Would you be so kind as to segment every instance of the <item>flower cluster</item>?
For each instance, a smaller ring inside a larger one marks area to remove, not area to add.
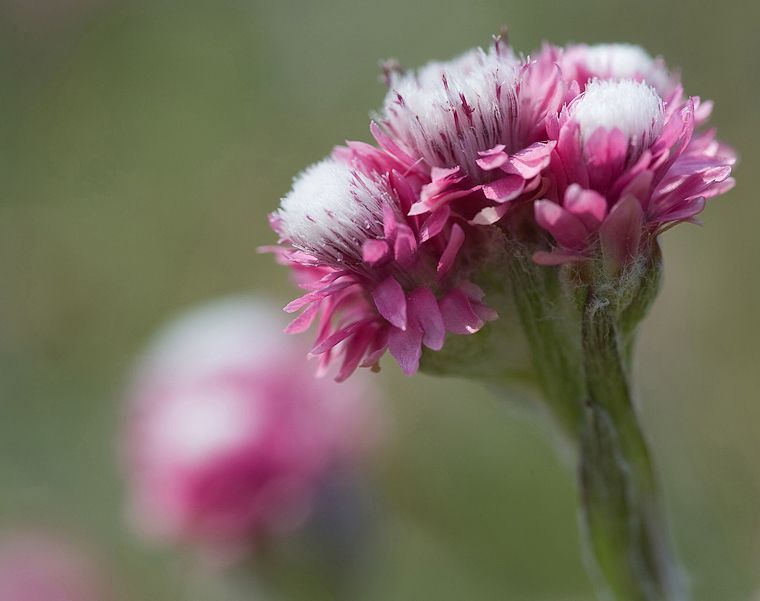
[[[602,258],[610,273],[619,273],[650,239],[676,223],[694,220],[708,199],[730,190],[734,151],[716,140],[714,131],[703,128],[713,105],[684,95],[676,73],[638,47],[624,44],[545,46],[533,57],[520,57],[499,38],[489,50],[476,49],[448,62],[433,62],[415,71],[388,71],[389,93],[370,127],[378,146],[352,141],[300,175],[270,220],[281,241],[275,249],[281,261],[294,268],[298,282],[309,292],[286,307],[287,311],[303,310],[287,330],[301,333],[317,320],[317,341],[311,353],[321,356],[323,369],[335,356],[342,356],[338,379],[346,379],[358,366],[374,367],[387,348],[408,375],[417,371],[423,346],[439,351],[447,334],[472,335],[497,316],[476,279],[488,253],[488,231],[519,232],[520,242],[533,248],[536,263],[554,265]]]
[[[166,328],[143,357],[129,394],[125,454],[131,494],[131,513],[139,530],[150,538],[195,544],[213,552],[236,553],[268,537],[289,531],[307,517],[321,483],[338,464],[351,467],[373,433],[370,429],[371,405],[367,388],[357,380],[344,387],[325,380],[315,380],[305,361],[303,347],[282,336],[279,311],[253,298],[221,300],[188,313]]]

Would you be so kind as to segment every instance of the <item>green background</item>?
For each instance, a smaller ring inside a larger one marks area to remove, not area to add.
[[[202,1],[2,0],[0,8],[0,527],[39,520],[72,530],[101,549],[116,588],[126,600],[179,600],[189,566],[165,551],[142,548],[123,528],[121,485],[113,446],[119,421],[119,396],[131,361],[154,329],[183,306],[232,292],[259,288],[283,302],[294,295],[286,274],[255,248],[275,240],[265,221],[295,173],[347,138],[368,140],[368,113],[382,101],[383,88],[377,81],[377,60],[393,56],[412,66],[486,43],[501,24],[508,24],[513,45],[527,54],[542,41],[634,41],[681,68],[687,92],[716,100],[713,124],[741,153],[737,189],[707,207],[704,228],[681,226],[665,236],[666,286],[645,326],[638,354],[638,388],[680,547],[699,601],[747,600],[760,584],[760,336],[757,228],[760,212],[754,186],[760,133],[760,4],[752,1],[482,0]],[[458,600],[572,601],[592,598],[578,547],[573,473],[557,456],[545,424],[501,404],[474,384],[423,376],[407,379],[388,361],[380,378],[388,389],[396,434],[372,471],[386,516],[376,555],[356,595],[361,600]]]

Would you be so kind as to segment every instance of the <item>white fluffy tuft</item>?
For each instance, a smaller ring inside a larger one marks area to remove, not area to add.
[[[383,208],[385,204],[395,207],[390,195],[386,180],[381,177],[371,177],[358,172],[349,165],[332,158],[328,158],[309,167],[295,178],[291,191],[282,199],[280,207],[276,214],[280,221],[280,231],[295,247],[328,260],[340,263],[361,258],[362,245],[365,240],[382,236],[383,228]]]
[[[501,143],[509,145],[514,136],[518,63],[511,54],[494,50],[487,52],[477,48],[447,62],[431,62],[416,71],[399,75],[393,80],[385,101],[382,122],[409,147],[411,151],[432,166],[445,167],[462,166],[465,171],[476,178],[481,173],[475,162],[478,151],[487,150]]]
[[[584,61],[588,70],[598,76],[619,79],[630,79],[641,78],[660,91],[665,90],[669,83],[669,76],[661,59],[653,59],[642,47],[632,44],[617,43],[619,44],[600,44],[587,47],[584,54]]]
[[[646,83],[632,80],[613,81],[607,80],[593,80],[588,84],[584,93],[571,107],[571,115],[579,123],[582,138],[584,142],[600,127],[607,130],[618,129],[635,145],[647,146],[660,134],[663,124],[663,102],[655,90]]]

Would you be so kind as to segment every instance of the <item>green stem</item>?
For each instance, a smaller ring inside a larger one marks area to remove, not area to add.
[[[641,271],[637,270],[636,282],[631,295],[624,303],[625,307],[621,312],[619,318],[619,328],[624,365],[628,366],[631,364],[638,325],[648,313],[654,302],[661,287],[663,267],[661,250],[656,240],[651,243],[649,252],[643,254],[646,258]]]
[[[574,314],[573,303],[567,303],[567,293],[563,290],[554,270],[536,265],[527,250],[518,245],[514,245],[510,267],[510,276],[515,304],[531,353],[534,370],[540,387],[552,413],[571,440],[576,440],[579,432],[582,403],[585,395],[582,368],[578,361],[580,353],[578,316]]]
[[[529,249],[504,233],[505,254],[496,263],[486,264],[476,280],[487,292],[488,303],[497,308],[502,318],[469,337],[452,337],[442,352],[424,354],[425,371],[473,378],[491,385],[514,400],[516,386],[538,388],[546,406],[578,454],[581,513],[586,537],[600,585],[601,596],[616,601],[684,601],[688,599],[669,536],[649,450],[637,417],[628,380],[630,363],[637,327],[653,302],[660,284],[661,258],[656,242],[637,264],[612,279],[592,266],[543,267],[534,263]]]
[[[667,529],[654,470],[648,447],[637,417],[631,393],[614,304],[590,295],[583,317],[582,333],[584,365],[588,394],[580,432],[580,462],[579,467],[582,517],[598,571],[615,601],[682,601],[688,598],[681,581],[678,565]]]

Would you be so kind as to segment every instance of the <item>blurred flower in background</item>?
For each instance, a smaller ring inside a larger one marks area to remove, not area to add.
[[[13,532],[0,537],[0,601],[104,601],[111,598],[106,596],[102,578],[94,563],[83,550],[71,542],[55,535],[36,531],[28,532]]]
[[[335,499],[326,506],[352,505],[352,474],[360,470],[358,462],[378,432],[373,411],[374,394],[360,379],[340,387],[328,378],[317,380],[303,356],[305,350],[282,332],[281,312],[259,299],[241,297],[217,301],[186,313],[161,332],[140,361],[129,395],[124,448],[131,492],[130,513],[139,531],[152,539],[193,545],[217,559],[237,558],[246,550],[262,551],[315,516],[314,509],[324,505],[324,495]],[[327,532],[340,531],[343,526],[334,522]],[[352,512],[348,508],[335,519]]]

